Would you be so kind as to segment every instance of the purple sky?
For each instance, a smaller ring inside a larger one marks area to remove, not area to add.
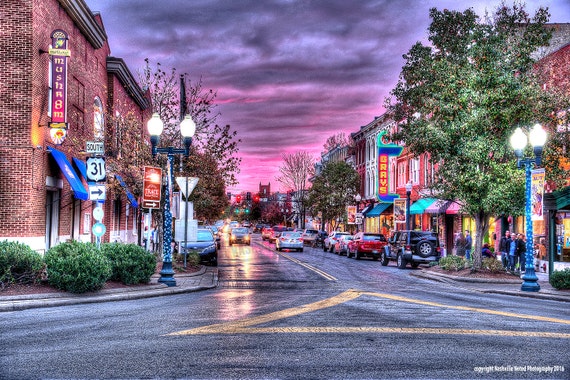
[[[239,154],[242,158],[240,184],[228,191],[257,191],[259,183],[271,183],[272,192],[281,189],[277,181],[283,153],[305,150],[318,159],[327,138],[339,132],[350,134],[383,113],[383,101],[397,81],[403,62],[402,56],[417,40],[425,40],[430,20],[428,14],[429,8],[464,10],[471,7],[481,16],[487,9],[491,14],[501,1],[361,0],[191,0],[85,0],[92,11],[100,11],[109,40],[112,55],[124,59],[133,73],[142,69],[145,57],[167,69],[176,68],[178,73],[188,73],[193,81],[202,77],[204,88],[217,90],[218,109],[221,113],[218,125],[230,124],[242,140]],[[570,0],[527,1],[527,9],[532,13],[540,5],[550,7],[551,22],[570,23]]]

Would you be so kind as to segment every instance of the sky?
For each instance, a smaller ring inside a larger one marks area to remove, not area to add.
[[[238,154],[242,161],[238,185],[227,190],[234,194],[247,191],[257,192],[260,184],[271,184],[271,191],[286,191],[277,180],[284,154],[305,151],[318,160],[328,137],[342,132],[348,136],[384,113],[383,103],[395,85],[404,62],[402,57],[416,41],[426,42],[430,7],[462,11],[470,7],[480,16],[494,12],[501,1],[423,0],[97,0],[85,0],[90,9],[101,13],[112,56],[124,59],[133,74],[142,69],[146,58],[168,70],[175,67],[178,74],[186,73],[193,82],[202,79],[203,88],[217,90],[218,125],[231,125],[241,140]],[[570,23],[570,0],[528,0],[525,7],[532,15],[539,6],[549,7],[551,15],[550,22]]]

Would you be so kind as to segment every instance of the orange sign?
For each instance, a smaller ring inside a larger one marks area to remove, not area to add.
[[[144,166],[143,185],[143,207],[148,208],[160,208],[161,195],[162,183],[162,169],[148,166]]]

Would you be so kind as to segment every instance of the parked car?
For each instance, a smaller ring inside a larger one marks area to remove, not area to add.
[[[266,225],[266,226],[263,227],[261,231],[262,241],[269,240],[269,239],[271,235],[271,227]]]
[[[339,236],[344,235],[349,235],[351,234],[347,232],[335,231],[334,231],[329,234],[327,238],[324,239],[323,246],[323,251],[326,251],[333,252],[334,245],[336,242]]]
[[[275,247],[278,252],[284,249],[294,249],[303,252],[304,247],[302,235],[300,232],[290,231],[283,231],[280,235],[275,241]]]
[[[340,235],[333,247],[333,253],[335,253],[339,255],[343,255],[347,254],[348,250],[348,246],[350,242],[354,239],[354,235]]]
[[[360,232],[355,235],[354,239],[348,244],[347,258],[353,257],[358,260],[362,257],[370,257],[374,260],[378,260],[380,257],[385,245],[388,244],[385,235],[378,233]]]
[[[318,234],[318,230],[312,229],[305,229],[302,234],[303,240],[305,245],[308,245],[313,246],[316,238],[317,238]]]
[[[268,239],[271,243],[275,243],[276,239],[277,239],[280,237],[281,233],[287,231],[287,227],[280,225],[276,225],[278,226],[273,226],[270,230],[270,235],[268,238]]]
[[[200,258],[200,262],[213,265],[217,265],[218,251],[218,246],[217,241],[212,232],[209,228],[198,228],[197,233],[197,241],[192,242],[192,241],[181,243],[182,253],[186,252],[187,254],[198,253]]]
[[[238,227],[232,229],[229,237],[229,245],[231,246],[234,244],[241,243],[249,245],[251,244],[251,235],[250,237],[249,229],[245,227]]]
[[[381,265],[387,266],[390,260],[396,261],[398,268],[404,269],[409,262],[413,268],[417,268],[422,263],[426,264],[434,261],[438,262],[441,257],[441,250],[436,232],[408,230],[401,231],[396,231],[392,237],[388,240],[388,244],[385,246],[381,256]]]

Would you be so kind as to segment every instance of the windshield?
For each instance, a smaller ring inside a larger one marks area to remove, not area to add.
[[[211,232],[207,230],[198,230],[197,233],[197,241],[201,242],[214,241],[213,236]]]
[[[233,230],[232,228],[232,233],[243,234],[244,234],[248,232],[248,229],[246,228],[234,228]]]

